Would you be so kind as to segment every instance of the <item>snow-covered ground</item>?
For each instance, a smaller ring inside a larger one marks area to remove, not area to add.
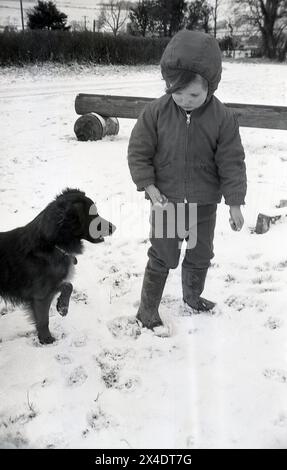
[[[246,152],[248,179],[248,195],[244,209],[245,225],[241,233],[230,230],[228,207],[223,203],[219,206],[215,240],[215,254],[206,285],[205,296],[218,302],[216,315],[182,316],[180,267],[170,273],[160,311],[163,319],[172,325],[172,335],[165,339],[146,331],[139,335],[136,326],[125,320],[136,313],[148,246],[148,202],[135,188],[130,178],[126,158],[128,141],[134,120],[120,120],[120,134],[95,142],[78,142],[73,132],[75,119],[74,98],[78,92],[87,92],[157,97],[163,93],[164,87],[157,67],[34,67],[0,69],[0,105],[1,127],[0,154],[0,210],[1,232],[25,224],[33,218],[65,187],[79,187],[96,201],[100,214],[119,227],[114,235],[99,245],[86,244],[85,252],[78,260],[69,315],[65,318],[59,317],[53,304],[50,316],[51,330],[58,340],[50,346],[41,346],[36,338],[34,329],[21,309],[0,304],[0,443],[2,447],[43,448],[287,448],[287,329],[286,306],[287,258],[287,218],[281,218],[264,236],[252,233],[259,212],[280,213],[274,206],[282,199],[287,199],[287,131],[242,128],[241,133]],[[225,63],[222,82],[216,96],[226,102],[287,105],[287,65]]]

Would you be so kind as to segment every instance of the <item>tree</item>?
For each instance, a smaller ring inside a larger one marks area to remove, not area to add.
[[[201,21],[203,30],[207,33],[209,33],[210,29],[210,18],[212,14],[212,7],[205,1],[203,2],[202,11],[202,17]]]
[[[67,21],[67,15],[59,11],[56,6],[52,1],[45,2],[45,1],[38,0],[38,4],[34,8],[29,10],[27,14],[28,18],[27,26],[31,29],[36,29],[59,30],[67,30],[71,27],[66,25]]]
[[[217,33],[217,29],[218,13],[218,9],[220,5],[221,1],[222,0],[214,0],[214,5],[211,9],[214,22],[214,37],[216,37]]]
[[[227,56],[231,57],[235,55],[235,49],[238,45],[237,39],[229,35],[226,35],[218,40],[219,44],[221,50],[226,52]]]
[[[115,0],[109,0],[108,2],[103,4],[101,9],[100,14],[98,21],[101,27],[106,27],[110,28],[115,37],[123,27],[127,20],[129,15],[128,11],[130,3],[122,0],[117,1]]]
[[[282,55],[285,56],[286,50],[286,34],[285,30],[287,26],[287,0],[236,0],[237,7],[235,11],[241,17],[237,21],[237,25],[249,23],[258,28],[262,38],[262,42],[263,54],[270,59],[279,58],[282,60]]]
[[[98,33],[99,32],[104,28],[107,23],[106,22],[106,14],[103,8],[102,8],[98,17],[95,21],[95,27]]]
[[[230,16],[228,16],[227,21],[227,26],[229,30],[229,34],[232,38],[233,37],[234,27],[234,21],[232,17]]]
[[[103,29],[106,23],[106,19],[105,15],[103,11],[101,11],[98,17],[95,21],[95,29],[99,32]]]
[[[210,29],[210,19],[212,11],[212,7],[204,0],[194,0],[188,7],[186,22],[186,28],[192,30],[204,30],[207,34]]]
[[[187,8],[187,2],[184,0],[158,0],[155,2],[155,6],[153,10],[153,15],[156,25],[157,30],[161,35],[170,37],[184,26],[185,13]]]
[[[70,27],[73,32],[81,32],[85,31],[85,25],[83,21],[78,21],[74,20],[70,22]]]
[[[155,7],[155,0],[140,0],[136,6],[132,6],[130,9],[129,17],[132,23],[131,29],[136,29],[141,35],[145,37],[148,32],[153,32],[155,24],[153,12]]]

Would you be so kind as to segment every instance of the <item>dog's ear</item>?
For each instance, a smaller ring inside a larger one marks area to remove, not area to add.
[[[86,219],[85,208],[83,203],[81,202],[73,202],[66,208],[65,215],[65,220],[69,228],[73,235],[78,235],[79,237],[82,233],[85,227]]]
[[[56,243],[61,239],[69,240],[74,237],[81,237],[82,234],[85,228],[86,219],[85,210],[85,205],[81,202],[59,200],[52,203],[43,211],[40,228],[41,232],[41,237],[50,243]]]
[[[58,236],[59,232],[64,220],[65,208],[63,205],[53,202],[53,203],[49,204],[47,208],[42,212],[41,222],[40,225],[41,237],[48,241],[52,243],[56,241]]]

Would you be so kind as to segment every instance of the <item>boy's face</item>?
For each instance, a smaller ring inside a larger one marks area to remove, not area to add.
[[[171,94],[176,104],[181,107],[185,110],[192,110],[197,108],[203,104],[207,98],[208,90],[203,84],[201,80],[198,79],[185,87]]]

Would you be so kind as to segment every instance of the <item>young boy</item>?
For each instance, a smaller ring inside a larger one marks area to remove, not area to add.
[[[244,222],[240,207],[244,202],[246,191],[246,170],[244,160],[244,152],[241,142],[237,120],[232,111],[221,103],[213,94],[217,87],[221,78],[221,53],[216,39],[204,33],[186,30],[182,30],[173,37],[164,51],[160,62],[162,75],[167,86],[165,95],[149,103],[142,112],[131,134],[128,150],[128,162],[131,175],[138,191],[145,190],[147,199],[151,199],[152,215],[160,210],[158,206],[167,202],[173,206],[175,220],[180,206],[185,205],[185,226],[187,230],[193,224],[188,207],[192,204],[196,204],[197,210],[196,227],[197,231],[197,241],[195,246],[186,250],[182,266],[182,281],[183,301],[196,312],[212,310],[216,304],[201,297],[210,261],[213,257],[213,243],[217,205],[221,200],[223,193],[226,204],[230,206],[230,223],[233,230],[241,230]],[[155,222],[151,216],[152,231],[150,238],[151,246],[148,251],[149,258],[145,271],[141,295],[141,300],[137,316],[143,326],[152,329],[163,324],[158,310],[169,269],[177,267],[180,255],[180,242],[187,237],[167,235],[167,219],[162,217],[163,233],[160,237],[154,236]]]

